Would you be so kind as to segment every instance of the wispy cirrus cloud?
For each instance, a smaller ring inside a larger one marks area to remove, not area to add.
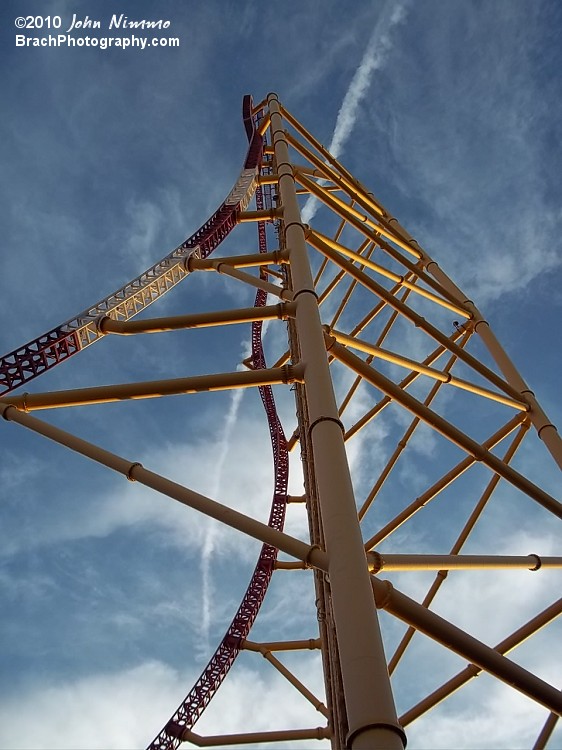
[[[562,218],[555,187],[560,169],[559,155],[552,138],[551,118],[560,116],[560,95],[550,86],[539,93],[536,80],[544,74],[540,68],[546,16],[541,2],[531,7],[525,23],[510,13],[507,2],[495,8],[483,7],[477,16],[468,8],[439,7],[439,20],[425,36],[406,39],[404,47],[415,43],[415,54],[396,55],[390,78],[395,90],[378,88],[367,115],[376,136],[368,164],[375,164],[387,194],[383,201],[476,303],[492,302],[507,293],[524,291],[541,273],[560,269],[561,259],[557,248]],[[411,7],[408,29],[414,29],[428,10],[416,5]],[[451,39],[467,42],[452,46]],[[501,17],[502,34],[496,33]]]

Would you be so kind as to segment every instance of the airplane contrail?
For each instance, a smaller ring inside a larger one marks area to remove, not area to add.
[[[201,567],[201,583],[202,611],[200,629],[200,646],[201,656],[207,658],[209,651],[209,640],[212,611],[213,587],[211,562],[216,545],[218,526],[214,520],[209,519],[202,548]],[[222,477],[231,439],[238,417],[239,410],[244,391],[243,389],[236,389],[231,392],[229,410],[222,431],[222,437],[218,449],[218,456],[214,481],[210,491],[210,496],[218,499],[221,489]],[[267,320],[262,323],[262,342],[265,338],[271,321]],[[251,346],[247,345],[243,357],[248,357],[251,353]],[[267,303],[270,304],[269,297]]]
[[[201,649],[206,657],[209,651],[209,633],[212,611],[212,601],[213,589],[211,571],[211,561],[215,548],[217,532],[217,525],[216,521],[209,519],[202,549],[201,567],[202,585],[202,610],[200,631],[201,641]],[[231,392],[230,405],[222,431],[222,438],[218,450],[218,456],[214,481],[210,493],[211,498],[218,498],[220,491],[223,471],[234,427],[236,422],[243,393],[243,389],[236,389]]]
[[[393,0],[387,0],[386,4],[381,12],[360,63],[354,74],[339,110],[329,149],[330,153],[337,158],[342,151],[355,125],[358,115],[358,107],[368,91],[374,71],[383,67],[388,53],[392,46],[389,35],[390,30],[406,17],[406,2],[398,3]],[[202,602],[201,633],[202,647],[208,652],[209,630],[211,621],[212,597],[211,560],[215,547],[217,528],[215,522],[209,522],[202,550],[201,568],[202,582]],[[217,467],[211,497],[218,497],[224,465],[232,432],[236,422],[243,390],[233,390],[231,401],[218,454]],[[302,219],[306,224],[315,214],[318,207],[318,201],[311,195],[302,210]],[[263,333],[264,338],[267,328]]]
[[[383,68],[392,45],[389,32],[406,17],[407,9],[407,2],[398,3],[393,0],[388,0],[379,16],[360,63],[355,72],[340,107],[328,151],[337,159],[340,155],[354,127],[358,117],[358,109],[369,88],[374,71]],[[315,197],[310,196],[303,207],[301,214],[303,223],[308,223],[316,213],[319,204]]]

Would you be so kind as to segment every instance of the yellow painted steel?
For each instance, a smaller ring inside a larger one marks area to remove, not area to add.
[[[200,328],[243,323],[276,319],[284,320],[294,314],[294,305],[290,303],[282,303],[278,305],[259,308],[254,307],[177,316],[129,321],[114,320],[106,315],[98,320],[98,329],[105,334],[130,335],[141,333],[154,333],[195,328]]]
[[[238,223],[269,221],[274,221],[282,216],[282,209],[270,208],[272,209],[256,210],[252,211],[250,210],[240,211],[237,216]]]
[[[295,742],[303,740],[319,740],[331,738],[332,733],[329,727],[319,727],[311,729],[269,731],[247,733],[241,733],[226,735],[202,736],[186,729],[182,735],[182,741],[188,741],[199,747],[223,747],[232,745],[274,742]]]
[[[373,200],[371,195],[362,190],[358,189],[357,185],[352,183],[328,165],[326,161],[322,161],[301,142],[289,134],[287,134],[288,141],[294,149],[311,162],[314,166],[313,168],[303,165],[294,165],[295,171],[315,178],[334,183],[333,187],[343,191],[354,201],[358,203],[378,220],[382,220],[382,212],[377,203]],[[326,189],[326,184],[322,186]],[[310,192],[307,188],[306,192]]]
[[[299,134],[305,138],[321,155],[327,162],[337,169],[337,170],[346,180],[353,189],[361,190],[364,195],[372,201],[374,210],[378,213],[382,215],[384,212],[380,205],[374,201],[372,197],[354,177],[347,171],[343,165],[330,154],[300,123],[295,117],[284,108],[282,108],[283,115]]]
[[[293,293],[289,290],[266,281],[260,278],[241,271],[227,263],[217,261],[213,265],[214,270],[221,274],[224,274],[250,285],[256,288],[264,290],[270,294],[286,301],[291,301],[293,298]]]
[[[482,570],[505,569],[522,569],[534,571],[544,568],[562,568],[562,557],[542,557],[535,554],[524,556],[478,555],[435,555],[378,553],[372,552],[367,555],[370,572],[378,573],[383,570],[387,572],[396,571]]]
[[[370,549],[379,544],[448,486],[477,462],[477,458],[471,455],[459,462],[454,468],[447,472],[436,482],[398,514],[365,543],[365,548]],[[482,442],[482,447],[489,450],[493,448],[512,432],[520,426],[524,418],[522,414],[517,414],[505,425],[488,439]],[[499,473],[494,476],[499,478]]]
[[[475,664],[471,664],[456,675],[400,717],[401,722],[406,726],[435,706],[484,670]],[[562,599],[559,599],[495,646],[494,651],[502,655],[507,654],[557,617],[562,613]]]
[[[432,427],[475,458],[483,463],[513,484],[557,516],[562,519],[562,504],[524,476],[505,464],[488,450],[443,418],[423,405],[411,395],[403,391],[395,384],[383,375],[367,365],[360,359],[336,342],[331,348],[332,352],[343,362],[349,365],[352,369],[410,411],[420,417]]]
[[[288,256],[286,252],[282,251],[274,251],[266,253],[261,253],[243,254],[225,257],[215,256],[203,259],[191,255],[186,262],[186,266],[189,271],[202,270],[215,270],[217,263],[224,263],[229,265],[234,268],[264,266],[271,263],[278,265],[283,264],[288,262]]]
[[[461,349],[435,326],[413,310],[399,301],[387,290],[373,279],[362,272],[355,266],[323,242],[310,231],[306,236],[310,244],[342,268],[351,276],[356,279],[366,288],[382,299],[386,301],[388,305],[399,311],[405,318],[456,354],[459,358],[478,372],[499,388],[516,400],[520,398],[521,394],[492,370],[484,365],[475,357]]]
[[[245,641],[242,645],[243,648],[260,653],[292,686],[299,691],[307,701],[313,705],[316,710],[323,714],[326,718],[330,718],[329,712],[325,704],[312,693],[290,670],[271,653],[271,649],[266,644],[252,643]],[[299,644],[296,648],[303,648],[302,642],[294,642]],[[306,648],[312,648],[309,644]]]
[[[394,451],[383,468],[361,507],[358,512],[359,519],[362,519],[374,501],[378,493],[386,481],[401,455],[408,445],[408,443],[421,421],[419,417],[415,416],[402,437],[398,442]],[[435,383],[423,402],[425,406],[430,406],[433,400],[440,390],[442,383],[438,381]],[[456,361],[456,356],[452,354],[445,366],[444,371],[448,372],[452,367]],[[461,342],[461,346],[467,343],[471,333],[466,333]]]
[[[269,544],[290,555],[324,571],[328,571],[328,559],[326,553],[316,546],[307,544],[248,516],[147,469],[139,462],[126,459],[46,422],[21,411],[14,406],[0,401],[0,416],[29,429],[124,476],[127,480],[138,482],[191,508],[263,542]]]
[[[290,252],[291,272],[297,304],[295,320],[305,372],[305,386],[312,441],[314,451],[322,520],[328,550],[331,587],[343,681],[346,688],[346,706],[349,725],[349,745],[355,750],[376,747],[400,750],[406,742],[398,721],[388,677],[378,622],[368,591],[368,580],[348,465],[331,380],[324,353],[323,337],[316,296],[306,251],[305,236],[296,197],[295,186],[281,114],[276,95],[268,98],[272,126],[271,130],[279,176],[279,188],[284,209],[285,241]],[[340,540],[338,545],[330,544],[333,537]]]
[[[296,177],[297,181],[312,194],[341,216],[352,223],[358,222],[371,231],[382,235],[402,249],[414,256],[418,261],[421,257],[420,253],[401,240],[393,233],[380,224],[373,221],[366,215],[349,206],[342,200],[338,197],[326,192],[321,186],[309,179],[304,174],[296,172]]]
[[[316,231],[314,235],[338,252],[346,256],[398,284],[420,295],[466,319],[471,318],[471,313],[464,308],[445,299],[409,281],[406,276],[402,276],[364,257],[327,237],[321,233]]]
[[[529,406],[521,401],[505,397],[500,394],[453,376],[449,373],[426,366],[410,358],[402,356],[343,333],[325,326],[325,330],[328,336],[333,338],[338,342],[372,355],[376,358],[384,360],[427,376],[446,384],[454,386],[522,411],[529,411]]]
[[[493,493],[499,484],[500,478],[498,474],[494,474],[489,481],[452,547],[449,555],[458,555],[476,525]],[[503,457],[504,463],[509,464],[522,443],[530,425],[529,418],[520,424],[514,437]],[[414,636],[415,629],[410,626],[398,645],[389,662],[389,673],[392,674]],[[422,605],[429,608],[431,604],[447,577],[448,572],[441,570],[437,574],[429,590],[423,600]],[[436,487],[438,493],[444,486],[444,481]],[[427,496],[430,500],[436,495],[430,490]],[[445,476],[445,482],[450,481],[450,477]]]
[[[373,576],[372,581],[374,595],[377,605],[458,654],[539,703],[548,709],[557,713],[562,713],[562,692],[480,641],[419,604],[409,597],[396,590],[389,581],[382,581]]]
[[[245,639],[241,643],[241,647],[248,650],[259,651],[263,648],[269,651],[284,651],[307,650],[316,650],[321,648],[321,641],[318,637],[313,639],[299,640],[281,641],[258,643]]]
[[[136,303],[134,298],[88,322],[88,335],[92,340],[105,334],[128,335],[275,320],[287,322],[288,340],[271,356],[278,359],[270,369],[254,370],[251,357],[243,361],[248,370],[0,398],[0,415],[222,523],[282,551],[293,559],[273,562],[275,571],[301,571],[296,578],[313,574],[319,638],[239,642],[240,649],[261,654],[327,721],[326,727],[201,736],[186,728],[180,738],[202,747],[276,741],[290,743],[308,739],[330,739],[333,750],[404,750],[406,727],[483,671],[510,685],[549,711],[533,750],[544,750],[562,707],[560,690],[504,656],[562,613],[562,600],[553,603],[492,648],[429,610],[451,571],[542,571],[562,568],[562,556],[538,554],[460,554],[502,479],[560,519],[562,504],[511,464],[531,425],[562,468],[562,442],[555,428],[476,307],[389,211],[270,94],[252,111],[262,115],[256,128],[265,137],[263,174],[248,175],[254,185],[275,186],[275,207],[269,197],[262,211],[245,206],[236,216],[238,223],[273,222],[278,250],[201,259],[198,251],[178,262],[174,274],[215,271],[281,299],[280,304],[128,321]],[[287,503],[303,503],[309,521],[310,541],[293,537],[109,451],[24,413],[28,411],[237,388],[294,384],[298,421],[287,447],[301,446],[305,494],[287,496]],[[449,554],[428,554],[392,546],[399,528],[479,462],[492,472],[451,538]],[[469,661],[469,665],[398,717],[389,679],[419,632]],[[416,429],[425,424],[468,454],[449,469],[440,468],[415,490],[417,496],[392,493],[395,474],[408,458]],[[471,403],[460,391],[470,392],[497,416],[481,440],[470,437],[453,410],[437,414],[433,403],[445,383],[455,387],[455,406]],[[272,652],[296,652],[318,649],[324,671],[325,699],[317,695]],[[404,595],[380,575],[431,570],[437,572],[421,604]],[[362,430],[360,450],[378,450],[377,439],[385,442],[375,461],[362,460],[359,486],[367,497],[357,504],[346,444]],[[390,659],[384,653],[377,607],[408,626]],[[320,200],[331,217],[320,230],[302,224],[298,199],[306,194]],[[416,358],[401,334],[403,320],[413,325],[433,350]],[[371,365],[377,358],[410,371],[396,384]],[[405,425],[387,429],[385,408],[394,404],[408,411]],[[477,333],[491,357],[486,360],[466,349]],[[445,310],[462,320],[446,335]],[[392,505],[377,516],[377,503],[387,502],[383,488],[393,494]],[[147,299],[169,281],[161,281],[139,293]],[[341,390],[335,388],[330,366],[344,374]],[[466,379],[452,373],[453,366],[472,370]],[[505,424],[501,406],[518,410]],[[382,415],[380,432],[364,429]],[[425,392],[422,375],[434,380]],[[472,383],[475,372],[487,385]],[[375,403],[371,386],[382,394]],[[367,354],[363,360],[349,349]],[[307,244],[315,257],[311,265]],[[340,421],[349,415],[350,427]]]
[[[303,379],[303,368],[299,365],[294,366],[288,365],[283,367],[269,370],[265,369],[180,378],[134,383],[109,385],[47,393],[25,394],[0,400],[0,404],[12,405],[25,412],[43,409],[108,403],[131,399],[144,399],[183,394],[288,383],[292,383]]]
[[[378,414],[393,401],[389,396],[384,395],[381,400],[377,403],[346,431],[345,438],[349,439],[364,427]],[[423,360],[422,364],[428,365],[440,358],[448,350],[443,346],[439,346],[429,355]],[[398,384],[400,388],[406,388],[419,377],[419,372],[412,372]],[[462,331],[457,329],[451,337],[451,341],[454,341],[461,336]]]

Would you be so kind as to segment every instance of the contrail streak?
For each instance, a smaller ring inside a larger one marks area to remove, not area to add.
[[[329,148],[330,153],[337,159],[352,131],[358,116],[358,109],[369,88],[373,72],[383,67],[391,46],[389,31],[404,19],[406,12],[406,3],[397,3],[393,0],[388,0],[379,17],[362,58],[345,95],[337,117],[336,123]],[[208,652],[212,596],[213,592],[211,572],[211,560],[215,547],[217,528],[215,523],[209,522],[202,550],[201,570],[202,578],[202,606],[201,633],[202,647]],[[243,390],[236,390],[232,392],[230,405],[218,453],[218,458],[214,484],[211,493],[212,498],[219,495],[221,480],[231,436],[237,417]],[[318,207],[318,201],[310,196],[302,211],[302,220],[306,223],[314,216]],[[268,328],[264,328],[263,334],[264,338]]]
[[[201,647],[207,656],[209,649],[209,633],[210,627],[213,589],[211,571],[211,562],[215,547],[217,532],[217,525],[215,521],[209,521],[202,550],[201,568],[202,582],[202,605],[201,628],[200,634],[202,643]],[[234,427],[236,422],[241,401],[244,391],[240,388],[231,392],[229,409],[222,432],[222,438],[218,450],[218,457],[216,465],[216,471],[213,484],[210,490],[210,496],[215,499],[220,495],[222,476]]]
[[[339,157],[357,121],[359,105],[364,98],[369,88],[374,70],[383,68],[392,45],[389,32],[405,18],[407,10],[407,3],[397,3],[393,0],[388,0],[379,17],[359,65],[355,72],[339,110],[330,145],[328,150],[335,158]],[[301,213],[303,222],[308,223],[314,216],[318,208],[318,200],[310,195]]]
[[[206,658],[209,652],[209,639],[212,610],[213,587],[211,563],[216,544],[218,529],[216,522],[209,520],[202,549],[201,565],[202,597],[202,610],[200,632],[200,643],[201,655]],[[233,431],[235,427],[242,398],[244,394],[243,388],[231,391],[229,410],[222,431],[222,437],[218,449],[218,456],[213,484],[210,489],[210,497],[217,498],[220,494],[223,472]],[[266,338],[270,321],[266,319],[262,326],[262,341]],[[248,357],[251,353],[251,346],[247,346],[242,358]]]

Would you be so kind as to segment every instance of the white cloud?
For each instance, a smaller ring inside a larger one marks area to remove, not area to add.
[[[255,665],[256,660],[264,661],[260,654],[245,655],[246,662],[251,668],[237,664],[236,673],[221,688],[215,699],[193,731],[203,734],[243,731],[253,731],[324,726],[327,721],[313,707],[268,664],[258,671]],[[319,697],[323,697],[323,687],[319,665],[319,655],[306,653],[299,656],[299,667],[296,671],[297,676]],[[316,740],[301,743],[300,747],[329,747],[329,742]],[[287,663],[292,670],[295,660],[279,654],[280,660]],[[291,747],[299,747],[299,743],[292,743]],[[257,747],[269,747],[260,743]]]
[[[489,750],[490,748],[510,750],[531,747],[536,740],[547,715],[544,709],[508,687],[499,683],[490,684],[485,677],[478,677],[471,686],[463,689],[470,692],[470,700],[464,694],[462,704],[458,700],[453,708],[446,703],[435,712],[421,718],[406,729],[409,739],[408,747],[414,750],[449,750],[453,747],[463,750]]]
[[[518,291],[517,306],[533,280],[561,266],[557,246],[560,223],[555,125],[560,111],[548,34],[536,35],[536,17],[547,8],[540,0],[524,13],[515,13],[507,1],[494,9],[442,4],[437,14],[411,3],[398,54],[397,13],[404,4],[387,2],[356,70],[346,71],[342,62],[351,58],[358,32],[380,9],[357,10],[342,21],[341,3],[315,3],[274,27],[280,40],[293,33],[295,45],[277,45],[269,23],[255,39],[252,88],[269,87],[272,77],[284,102],[288,90],[314,111],[310,129],[332,120],[320,84],[344,93],[331,144],[369,175],[361,180],[396,197],[420,232],[418,238],[479,301]],[[202,209],[213,210],[228,191],[245,135],[234,121],[239,104],[234,81],[257,8],[248,9],[237,29],[210,23],[219,4],[212,3],[201,10],[177,11],[172,24],[183,32],[181,68],[192,80],[175,75],[164,54],[143,59],[83,56],[75,69],[63,55],[44,57],[50,77],[26,60],[8,94],[6,146],[25,152],[8,183],[16,231],[5,237],[4,334],[15,346],[21,329],[37,333],[37,319],[55,323],[113,288],[124,262],[136,263],[169,227],[199,226]],[[118,547],[129,534],[157,555],[166,549],[196,570],[202,556],[218,566],[253,563],[259,546],[176,503],[118,479],[105,482],[87,498],[71,459],[55,457],[43,473],[48,450],[41,447],[0,474],[9,512],[17,501],[26,511],[23,523],[7,515],[15,533],[5,532],[3,553],[21,551],[0,574],[7,600],[26,599],[30,611],[65,587],[49,567],[41,569],[40,545],[57,557],[74,541],[110,539]],[[49,683],[23,690],[7,682],[11,696],[0,709],[0,735],[4,746],[71,747],[139,747],[154,735],[190,686],[194,674],[182,675],[159,662],[147,662],[126,671],[60,680],[60,659],[47,655],[43,664]],[[471,747],[530,745],[546,713],[523,704],[515,691],[497,688],[480,701],[471,693],[487,680],[481,677],[433,716],[410,727],[410,748]],[[438,606],[492,642],[543,604],[559,581],[547,571],[498,576],[450,576]],[[266,431],[256,432],[254,414],[241,418],[224,459],[224,481],[215,498],[266,520],[271,496],[271,457]],[[207,411],[197,417],[203,433],[166,423],[156,447],[134,456],[150,467],[213,497],[218,438],[207,426]],[[112,618],[127,635],[158,620],[198,629],[195,611],[199,582],[175,592],[170,603],[158,571],[137,590],[159,594],[129,601],[113,612],[110,599],[92,631],[92,644],[103,642],[105,621]],[[268,698],[256,722],[268,729],[282,723],[269,678],[245,669],[230,676],[207,728],[251,728],[242,695],[256,690]],[[506,525],[535,529],[535,514],[505,512],[487,508],[481,547],[523,554],[557,548],[545,522],[541,534],[510,535]],[[377,420],[350,444],[350,459],[362,486],[382,465],[399,420]],[[272,586],[287,584],[284,594],[273,591],[263,630],[294,626],[314,597],[300,594],[297,573],[277,573]],[[250,296],[245,286],[203,273],[200,298],[180,292],[178,305],[246,303]],[[109,151],[108,162],[141,144],[151,166],[112,162],[109,173],[96,168],[111,139],[97,136],[125,134]],[[549,658],[558,643],[545,631],[545,638],[516,656],[548,672],[540,650]],[[234,597],[218,572],[211,621],[223,622]],[[407,526],[389,541],[404,552],[428,543],[422,528]],[[469,486],[461,484],[431,518],[451,532],[451,509],[461,504]],[[417,685],[443,662],[417,658],[414,645],[412,667],[404,681]],[[305,537],[307,523],[302,505],[288,508],[288,531]],[[235,53],[220,70],[208,67],[227,33]],[[57,130],[53,109],[59,107],[75,141],[63,144],[51,138]],[[9,623],[13,633],[23,621],[44,630],[47,623],[19,607]],[[119,231],[116,217],[127,218],[129,245],[98,240]],[[49,496],[55,472],[62,494],[75,487],[73,501],[59,504]],[[421,432],[411,445],[428,465],[432,447]],[[298,446],[293,455],[292,492],[300,494],[302,482]],[[554,320],[555,289],[535,304],[544,306],[544,320]],[[305,719],[290,698],[286,704],[294,722],[315,726],[322,718]],[[81,91],[75,70],[104,84]],[[114,187],[114,214],[102,205],[101,193]],[[557,330],[549,340],[541,327],[531,333],[553,351]],[[348,415],[353,420],[367,402],[361,390]],[[412,460],[407,484],[413,492],[421,474]],[[33,667],[23,659],[12,668],[26,680]],[[411,577],[410,590],[423,596],[427,581]],[[411,499],[390,489],[390,509]],[[559,481],[552,470],[540,478],[557,492]],[[102,354],[84,358],[98,375]],[[59,1],[52,12],[71,13],[72,3]],[[76,187],[48,201],[50,194],[69,183]],[[295,405],[287,399],[281,409],[293,419]],[[132,112],[136,117],[135,144],[129,139]],[[529,471],[543,472],[531,452]],[[154,368],[159,359],[145,360],[143,346],[138,359]],[[73,382],[70,366],[59,381]],[[46,86],[46,96],[30,82]],[[124,435],[127,423],[115,423]]]
[[[133,747],[145,747],[160,730],[163,723],[183,698],[196,675],[178,671],[158,662],[150,661],[126,670],[113,673],[96,673],[80,678],[54,683],[35,682],[24,688],[16,688],[9,697],[4,698],[0,707],[0,745],[16,750],[82,749],[87,750],[129,750]],[[260,655],[251,655],[257,662],[249,667],[237,666],[219,692],[208,712],[193,730],[201,734],[218,734],[230,732],[320,726],[326,722],[269,664],[262,668],[263,660]],[[305,669],[318,660],[317,656],[305,656]],[[315,741],[312,747],[328,747],[328,743]],[[322,691],[318,680],[312,682],[312,689]],[[297,743],[293,747],[308,747],[311,743]]]
[[[183,691],[185,677],[159,662],[147,662],[129,670],[112,674],[95,674],[66,682],[54,683],[38,683],[16,691],[2,701],[0,708],[0,745],[17,750],[33,747],[38,750],[50,748],[96,750],[94,749],[144,747],[151,733],[155,734],[160,722]]]

